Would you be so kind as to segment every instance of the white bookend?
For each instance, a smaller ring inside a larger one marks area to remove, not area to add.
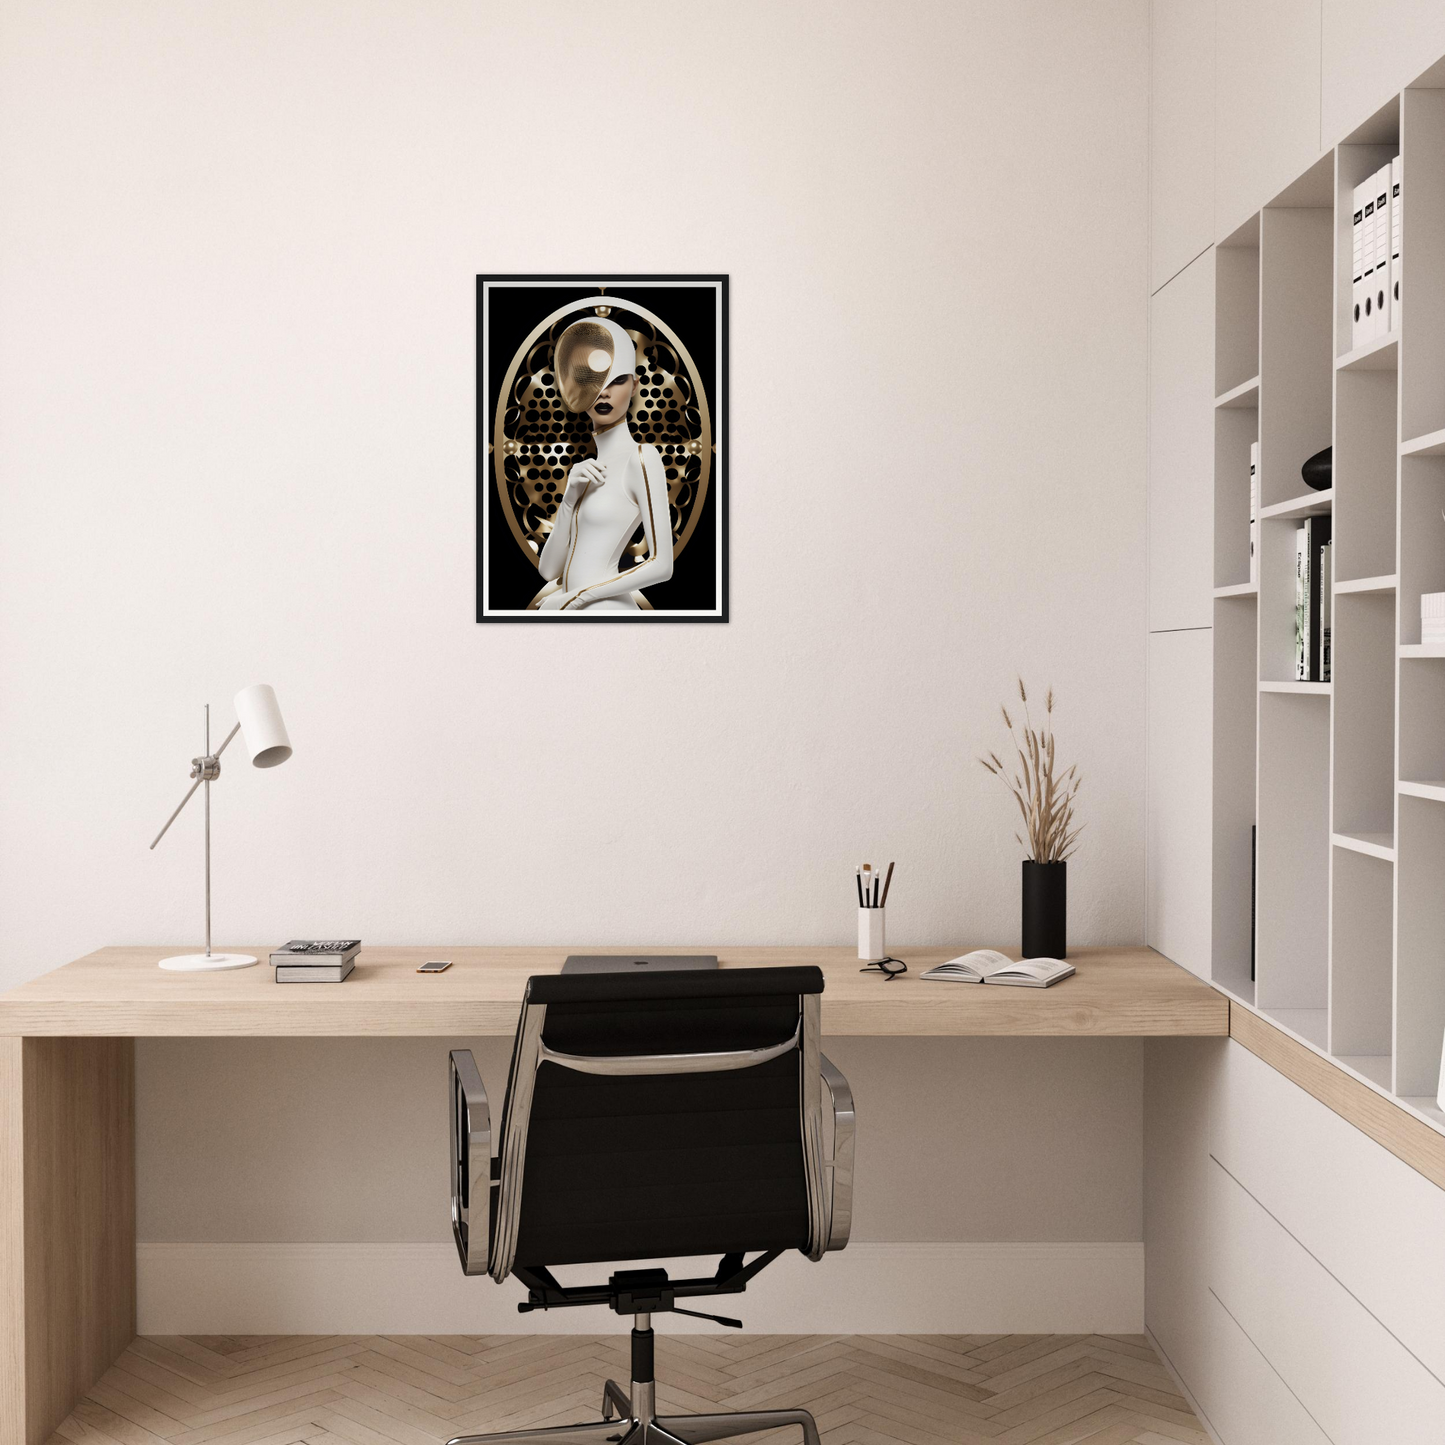
[[[1332,637],[1332,542],[1326,542],[1321,549],[1319,586],[1320,590],[1320,682],[1332,681],[1331,653]]]
[[[1258,585],[1258,519],[1259,505],[1258,440],[1250,443],[1250,461],[1249,472],[1250,494],[1249,527],[1249,580],[1251,585]]]
[[[1368,182],[1363,182],[1353,188],[1352,236],[1351,339],[1351,350],[1361,345],[1365,338],[1364,326],[1365,314],[1364,309],[1365,287],[1364,277],[1365,259],[1365,237],[1364,212],[1369,186]]]
[[[1308,629],[1309,607],[1308,570],[1308,538],[1306,528],[1302,525],[1296,529],[1295,557],[1296,565],[1295,590],[1295,680],[1309,681],[1309,648]]]
[[[1390,310],[1390,330],[1398,330],[1400,322],[1400,291],[1402,223],[1402,156],[1396,156],[1391,163],[1391,261],[1390,265],[1391,287]]]

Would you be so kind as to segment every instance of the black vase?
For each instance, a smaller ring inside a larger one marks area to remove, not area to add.
[[[1022,865],[1022,951],[1025,958],[1050,957],[1061,959],[1066,958],[1067,865],[1064,861],[1044,863],[1026,859]]]

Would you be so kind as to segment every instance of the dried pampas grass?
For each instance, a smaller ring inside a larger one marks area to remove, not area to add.
[[[1019,762],[1013,771],[993,752],[979,760],[986,770],[1002,779],[1017,800],[1028,836],[1015,835],[1031,859],[1041,863],[1062,862],[1073,853],[1082,825],[1074,822],[1074,807],[1081,780],[1075,764],[1055,777],[1055,746],[1051,718],[1055,700],[1051,687],[1045,695],[1046,720],[1040,730],[1032,726],[1025,683],[1019,678],[1018,685],[1023,711],[1021,738],[1006,707],[1000,708]]]

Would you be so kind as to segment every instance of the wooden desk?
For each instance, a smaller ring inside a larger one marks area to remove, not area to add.
[[[352,976],[341,986],[276,986],[267,965],[215,974],[168,973],[155,965],[172,950],[148,946],[104,948],[0,996],[0,1035],[89,1037],[202,1036],[512,1036],[527,976],[559,971],[567,952],[616,952],[593,944],[570,947],[364,947]],[[1070,955],[1078,974],[1047,990],[935,983],[919,979],[924,969],[966,950],[962,947],[903,948],[911,972],[889,982],[877,974],[861,974],[855,951],[849,948],[700,946],[694,949],[648,949],[652,952],[717,952],[723,967],[816,963],[827,976],[821,1017],[825,1035],[910,1036],[1046,1035],[1147,1036],[1228,1034],[1228,1009],[1225,997],[1149,948],[1079,949]],[[440,975],[418,976],[416,967],[429,957],[452,958],[454,967]],[[268,948],[243,948],[265,959]]]
[[[617,952],[594,944],[569,948],[367,947],[343,986],[277,986],[267,966],[213,974],[166,973],[154,965],[174,948],[108,947],[0,996],[0,1445],[40,1445],[135,1335],[134,1038],[160,1036],[511,1036],[527,976],[557,970],[568,952]],[[925,969],[966,948],[903,948],[912,972],[891,982],[860,972],[854,951],[846,948],[699,948],[684,951],[717,952],[723,965],[818,964],[827,976],[821,1019],[825,1035],[960,1036],[1115,1036],[1228,1035],[1229,1009],[1225,997],[1149,949],[1081,949],[1070,955],[1078,974],[1049,990],[925,983],[917,976]],[[414,969],[427,957],[453,958],[452,970],[421,976]],[[265,959],[268,948],[244,948]]]

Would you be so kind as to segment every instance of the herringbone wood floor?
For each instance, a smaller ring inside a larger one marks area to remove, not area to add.
[[[590,1421],[599,1417],[603,1380],[628,1378],[626,1330],[612,1336],[380,1337],[143,1337],[136,1340],[58,1430],[50,1445],[434,1445],[455,1435]],[[659,1335],[657,1347],[658,1414],[805,1406],[815,1414],[825,1445],[1172,1445],[1208,1445],[1208,1438],[1143,1336],[851,1336]],[[751,1438],[768,1445],[798,1445],[796,1430]]]

